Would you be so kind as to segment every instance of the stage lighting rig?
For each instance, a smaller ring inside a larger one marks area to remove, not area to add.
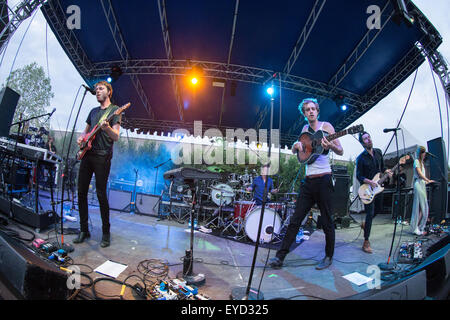
[[[348,110],[348,106],[345,101],[345,97],[342,95],[337,95],[334,99],[334,101],[336,105],[339,109],[339,110],[344,112],[344,111]]]
[[[111,83],[117,80],[122,74],[123,73],[120,67],[116,66],[113,66],[111,69],[110,75],[107,78],[107,82]]]
[[[407,26],[410,27],[414,24],[415,20],[412,14],[410,14],[405,3],[405,0],[391,0],[393,6],[395,11],[394,15],[391,19],[398,25],[400,25],[403,20]]]

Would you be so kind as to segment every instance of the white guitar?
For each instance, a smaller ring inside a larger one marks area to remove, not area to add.
[[[358,192],[359,196],[361,200],[364,204],[369,204],[372,202],[376,195],[384,191],[384,187],[382,186],[388,177],[389,177],[389,173],[380,174],[382,173],[377,173],[372,180],[377,184],[375,188],[368,184],[363,184],[359,187]],[[410,157],[410,155],[405,155],[404,157],[400,158],[399,163],[394,166],[390,171],[394,172],[397,170],[398,166],[405,163]]]

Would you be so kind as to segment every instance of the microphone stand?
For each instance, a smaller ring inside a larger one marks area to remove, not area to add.
[[[22,124],[28,121],[36,119],[47,116],[51,117],[52,113],[48,113],[42,115],[36,116],[23,120],[22,119],[22,113],[20,116],[19,121],[13,123],[8,127],[10,128],[15,125],[18,125],[17,137],[15,140],[13,155],[13,162],[11,167],[9,176],[11,183],[12,181],[13,173],[15,172],[14,167],[16,161],[17,155],[17,151],[18,139],[22,129]],[[10,218],[13,218],[14,216],[12,208],[12,190],[10,190],[9,195],[9,202],[10,206],[9,211]],[[37,160],[36,163],[36,173],[37,175],[39,171],[38,168],[39,163]],[[36,196],[36,214],[38,214],[38,208],[37,201],[38,203],[37,195]],[[13,187],[12,182],[11,184],[11,188]],[[38,182],[38,180],[36,180],[36,185]]]
[[[61,227],[61,243],[60,247],[67,252],[71,252],[74,251],[73,246],[64,243],[63,215],[63,211],[64,203],[65,202],[64,197],[65,185],[68,174],[68,170],[69,166],[68,162],[73,138],[76,128],[77,121],[81,110],[81,108],[88,90],[85,86],[85,90],[83,96],[81,100],[75,120],[73,126],[72,132],[69,141],[66,156],[64,160],[63,172],[62,176],[61,199],[60,203],[61,205],[60,209]]]
[[[162,163],[157,165],[157,166],[153,167],[157,169],[156,172],[155,178],[154,193],[156,196],[156,188],[158,176],[159,167],[160,167],[168,162],[172,160],[171,158],[167,160]]]
[[[263,222],[265,208],[268,191],[268,187],[269,175],[267,173],[267,177],[265,182],[263,196],[260,219],[259,223],[254,252],[248,283],[244,294],[242,286],[232,289],[231,297],[237,300],[263,300],[264,296],[262,292],[251,288],[251,284],[255,268],[256,260],[260,242],[261,231]],[[270,99],[271,104],[270,127],[269,141],[268,156],[269,162],[267,168],[269,174],[270,170],[271,149],[272,145],[273,117],[274,99],[272,95]]]
[[[398,204],[400,200],[400,191],[399,176],[397,173],[396,178],[396,189],[397,199],[394,203],[394,229],[388,258],[387,263],[379,263],[378,265],[381,270],[393,270],[395,266],[393,266],[390,262],[391,257],[395,238],[397,225],[397,222],[399,206]],[[399,160],[399,150],[398,145],[397,128],[396,130],[395,128],[394,133],[396,144],[396,150],[397,156],[396,161],[398,164]]]

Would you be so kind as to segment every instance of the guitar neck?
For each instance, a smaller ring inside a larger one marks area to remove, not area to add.
[[[326,137],[327,140],[330,141],[334,140],[347,134],[348,134],[348,130],[342,130],[344,131],[337,132],[333,134],[331,134],[327,136]]]

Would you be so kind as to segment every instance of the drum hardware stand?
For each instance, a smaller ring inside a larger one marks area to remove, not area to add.
[[[177,274],[177,278],[185,279],[187,283],[197,286],[203,285],[206,280],[204,274],[194,274],[193,269],[193,254],[194,232],[194,213],[196,206],[196,201],[197,197],[198,187],[196,189],[194,180],[186,180],[192,191],[192,201],[190,213],[191,226],[190,227],[190,250],[186,250],[186,255],[183,259],[183,271]]]
[[[223,226],[224,226],[223,216],[222,212],[223,202],[223,190],[221,190],[220,195],[220,200],[219,211],[216,217],[215,217],[206,224],[205,227],[206,227],[211,224],[213,224],[214,228],[219,228]],[[214,225],[213,223],[216,219],[217,221],[217,225]]]

